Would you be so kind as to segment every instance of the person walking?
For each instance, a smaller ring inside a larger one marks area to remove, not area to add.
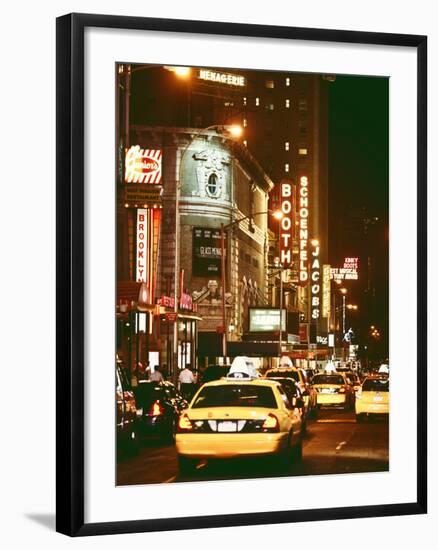
[[[182,395],[185,399],[190,400],[193,395],[195,389],[196,379],[193,373],[190,368],[190,364],[186,364],[184,368],[180,371],[179,378],[180,390]]]
[[[164,378],[162,374],[159,369],[159,367],[157,364],[154,368],[153,372],[150,373],[149,380],[153,382],[160,382],[164,381]]]

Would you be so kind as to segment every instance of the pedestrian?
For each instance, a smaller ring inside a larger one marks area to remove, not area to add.
[[[160,366],[156,365],[151,373],[149,377],[149,380],[153,382],[160,382],[164,381],[164,378],[162,374],[159,369],[159,367]]]
[[[179,375],[180,390],[182,395],[185,399],[190,400],[193,394],[195,389],[196,379],[191,369],[191,365],[187,363],[181,371]]]
[[[161,373],[163,377],[165,380],[168,379],[168,371],[167,364],[163,364],[161,367]]]

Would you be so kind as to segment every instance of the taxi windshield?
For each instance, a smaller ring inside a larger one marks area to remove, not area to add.
[[[191,408],[220,407],[252,407],[277,408],[275,397],[272,388],[265,386],[229,384],[225,385],[204,387],[197,397]]]

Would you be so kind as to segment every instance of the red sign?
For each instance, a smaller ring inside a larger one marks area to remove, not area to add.
[[[157,184],[161,183],[161,164],[162,154],[161,150],[144,149],[137,145],[126,150],[125,159],[125,183],[148,183]]]
[[[289,267],[292,263],[292,256],[293,240],[294,222],[293,218],[294,214],[293,187],[292,183],[288,182],[281,182],[281,211],[283,215],[280,221],[280,262],[283,267]]]
[[[172,296],[166,296],[164,295],[160,297],[162,298],[157,299],[157,304],[161,305],[168,308],[173,308],[175,303],[174,297]]]
[[[308,324],[306,323],[301,323],[299,329],[299,335],[300,343],[307,343],[308,341]]]
[[[166,321],[170,322],[174,322],[177,320],[178,314],[174,312],[170,313],[166,313],[165,316]]]

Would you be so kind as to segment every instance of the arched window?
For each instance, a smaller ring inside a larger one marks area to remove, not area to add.
[[[208,176],[207,187],[207,193],[211,196],[215,197],[218,193],[218,177],[216,173],[211,173],[209,177]]]

